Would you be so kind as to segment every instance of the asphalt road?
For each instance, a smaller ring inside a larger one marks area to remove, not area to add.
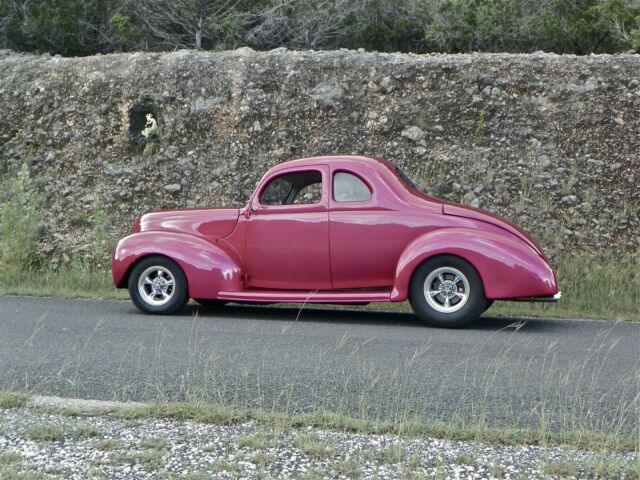
[[[27,390],[45,394],[109,400],[167,400],[200,399],[291,411],[321,408],[382,418],[415,417],[537,427],[542,423],[547,428],[634,428],[637,424],[640,360],[640,323],[528,319],[482,318],[468,330],[449,330],[424,327],[410,314],[347,310],[230,306],[220,309],[186,308],[179,316],[159,317],[140,315],[130,302],[70,300],[0,296],[0,388]]]

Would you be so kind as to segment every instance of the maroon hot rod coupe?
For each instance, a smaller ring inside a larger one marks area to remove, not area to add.
[[[181,309],[190,297],[201,303],[250,302],[298,302],[335,303],[400,302],[408,299],[416,315],[425,322],[435,326],[454,327],[467,325],[479,316],[494,300],[524,300],[555,301],[560,297],[556,277],[540,248],[528,235],[509,222],[488,213],[426,196],[395,166],[381,159],[357,156],[330,156],[294,160],[275,166],[265,174],[245,207],[163,211],[144,214],[136,220],[133,233],[119,242],[113,257],[113,280],[117,288],[128,288],[134,304],[145,313],[169,314]]]

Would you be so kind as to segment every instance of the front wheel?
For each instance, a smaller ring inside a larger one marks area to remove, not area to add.
[[[188,292],[186,278],[180,266],[168,258],[160,256],[153,256],[142,259],[135,265],[129,277],[128,288],[132,300],[138,309],[145,313],[166,315],[174,313],[184,307],[188,299]]]
[[[458,257],[445,255],[431,258],[418,267],[414,273],[410,283],[409,300],[414,311],[420,320],[432,326],[455,328],[466,326],[473,322],[488,306],[480,276],[470,264]]]

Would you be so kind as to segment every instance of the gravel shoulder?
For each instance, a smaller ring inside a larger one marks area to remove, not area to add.
[[[634,453],[599,454],[565,447],[513,446],[494,446],[429,438],[404,438],[393,435],[361,435],[308,428],[277,430],[249,423],[227,426],[157,419],[127,420],[100,413],[100,404],[95,402],[85,410],[85,414],[72,416],[42,409],[42,402],[32,402],[24,407],[0,410],[0,477],[4,478],[117,479],[142,478],[177,478],[193,479],[216,478],[303,478],[312,479],[335,478],[380,478],[501,479],[597,478],[598,467],[616,475],[602,478],[637,478],[637,460]]]

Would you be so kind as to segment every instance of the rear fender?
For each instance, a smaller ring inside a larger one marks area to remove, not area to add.
[[[551,268],[544,259],[527,244],[515,236],[463,228],[446,228],[427,233],[415,239],[403,251],[397,265],[394,287],[391,296],[391,301],[403,301],[407,299],[409,286],[412,274],[421,263],[436,255],[454,255],[460,257],[469,263],[478,271],[483,283],[486,298],[492,300],[528,297],[550,296],[556,294],[558,290],[555,276]]]
[[[112,261],[112,274],[114,283],[117,288],[127,288],[126,284],[129,273],[134,264],[142,258],[151,255],[163,255],[175,261],[183,270],[187,279],[190,298],[215,299],[219,291],[236,291],[242,289],[242,270],[239,262],[217,245],[196,236],[176,232],[146,231],[132,234],[119,242],[114,253]]]

